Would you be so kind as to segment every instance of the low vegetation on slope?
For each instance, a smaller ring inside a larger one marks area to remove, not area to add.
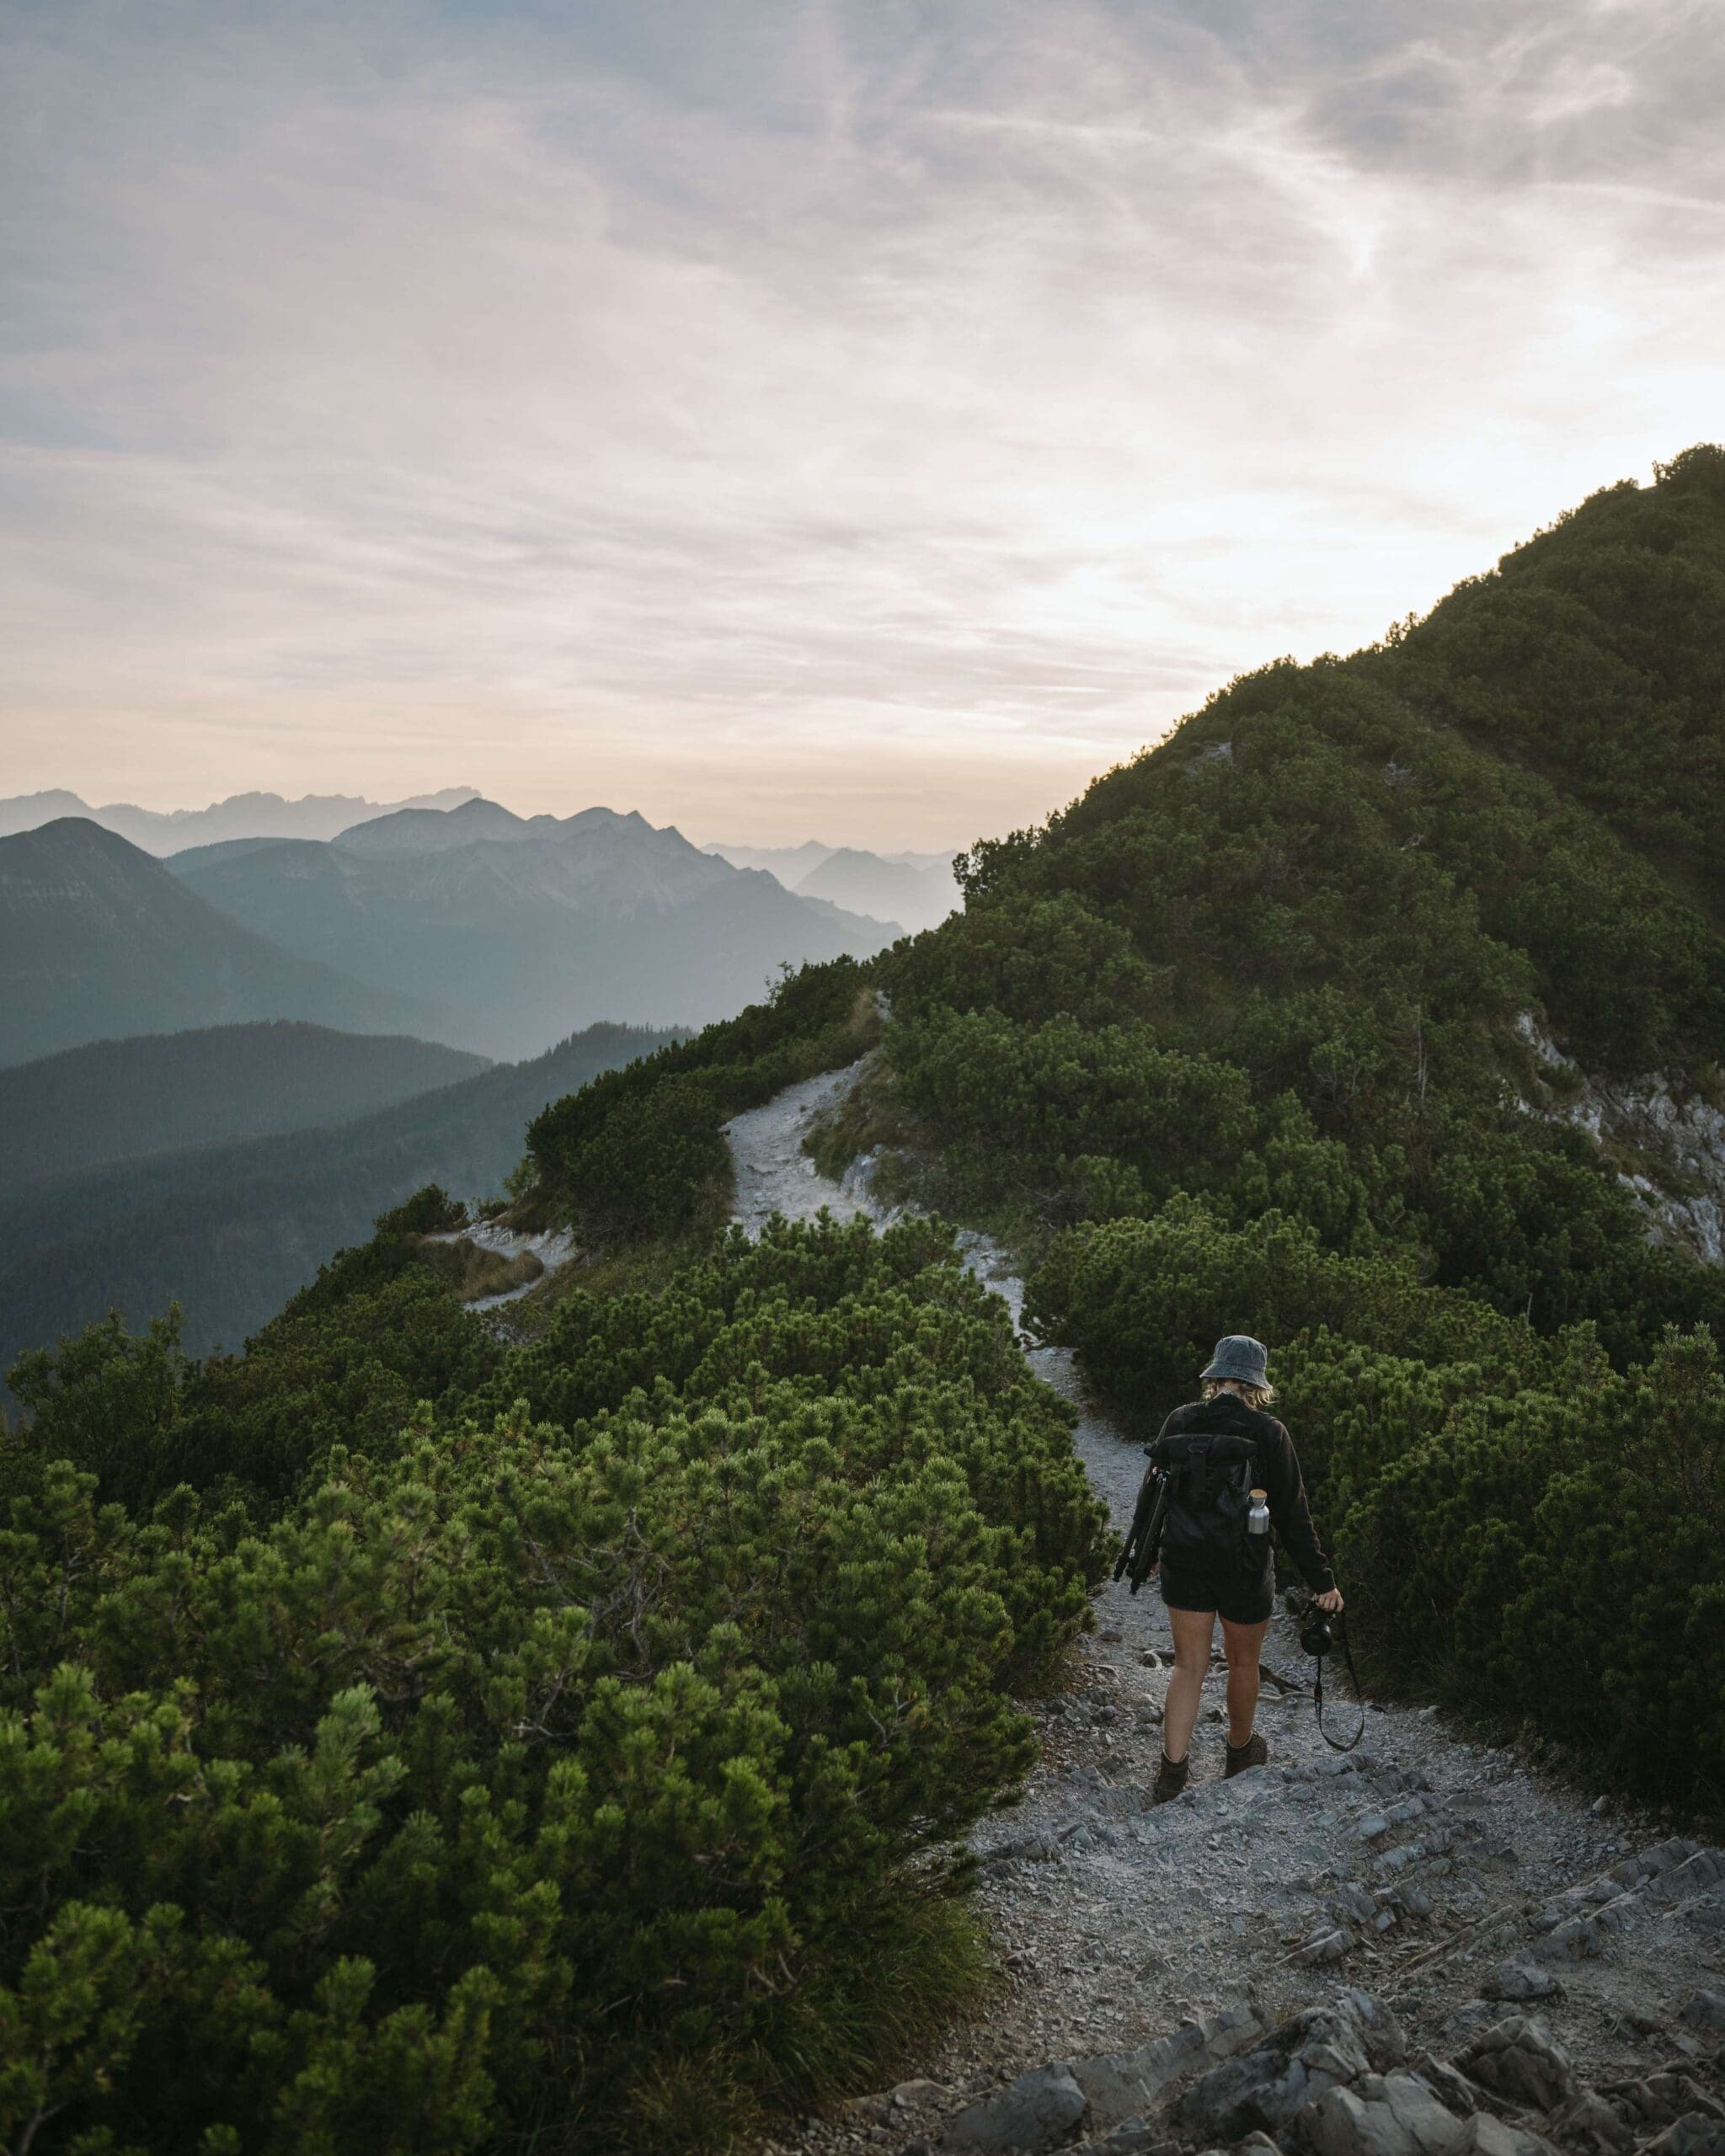
[[[1652,489],[1611,488],[1378,651],[1251,675],[1039,830],[978,847],[964,864],[966,914],[889,955],[879,970],[895,1013],[864,1136],[910,1145],[927,1195],[1002,1220],[1040,1257],[1029,1315],[1046,1337],[1073,1344],[1093,1383],[1148,1422],[1183,1396],[1214,1337],[1242,1328],[1275,1342],[1290,1414],[1381,1669],[1580,1746],[1641,1792],[1725,1810],[1725,1275],[1648,1236],[1649,1215],[1592,1139],[1550,1115],[1584,1073],[1667,1072],[1679,1086],[1716,1087],[1725,1053],[1725,949],[1706,888],[1725,738],[1725,452],[1704,448],[1677,460]],[[1562,1045],[1567,1066],[1537,1064],[1517,1022],[1530,1014]]]
[[[1071,1412],[1028,1376],[1001,1310],[960,1270],[943,1232],[916,1224],[894,1230],[786,1229],[754,1246],[735,1234],[657,1297],[573,1298],[538,1347],[503,1352],[420,1267],[282,1319],[239,1366],[186,1368],[167,1340],[99,1340],[37,1374],[33,1430],[9,1450],[0,1745],[8,1752],[0,2121],[56,2120],[34,2145],[233,2150],[451,2151],[487,2146],[714,2146],[767,2094],[804,2100],[865,2068],[883,2041],[945,2002],[976,1966],[948,1846],[1030,1763],[1029,1724],[1010,1702],[1077,1627],[1106,1554],[1100,1517],[1071,1445]]]
[[[39,1061],[0,1070],[0,1190],[118,1159],[351,1120],[483,1070],[483,1059],[435,1043],[401,1036],[350,1034],[286,1020],[96,1042]]]
[[[0,1543],[0,1737],[18,1800],[1,1823],[1,2127],[45,2151],[713,2148],[755,2110],[841,2084],[975,1971],[952,1841],[1023,1773],[1029,1742],[1012,1700],[1072,1636],[1109,1546],[1071,1449],[1070,1412],[1028,1378],[1006,1321],[932,1223],[725,1235],[725,1119],[791,1081],[879,1049],[826,1152],[885,1147],[885,1171],[944,1206],[1008,1228],[1033,1268],[1028,1318],[1146,1427],[1179,1396],[1219,1331],[1268,1336],[1316,1497],[1381,1671],[1586,1749],[1624,1784],[1701,1809],[1725,1801],[1725,1291],[1718,1273],[1648,1237],[1649,1215],[1592,1139],[1557,1118],[1589,1071],[1715,1086],[1725,1042],[1725,970],[1706,843],[1717,797],[1725,453],[1691,451],[1648,489],[1612,489],[1379,650],[1250,676],[1040,830],[979,846],[963,864],[965,913],[873,962],[807,969],[741,1017],[586,1085],[532,1122],[530,1214],[574,1222],[592,1253],[652,1252],[654,1262],[572,1268],[515,1345],[465,1315],[423,1238],[447,1206],[428,1191],[322,1272],[239,1357],[186,1362],[170,1326],[96,1328],[13,1376],[31,1413],[3,1463],[16,1501]],[[1529,1019],[1571,1060],[1535,1059]]]
[[[1073,1344],[1093,1383],[1147,1427],[1183,1396],[1217,1333],[1243,1327],[1279,1342],[1287,1401],[1381,1668],[1585,1748],[1626,1784],[1703,1808],[1724,1806],[1725,1390],[1718,1369],[1725,1275],[1649,1235],[1650,1212],[1616,1171],[1669,1176],[1669,1161],[1614,1159],[1559,1116],[1587,1072],[1717,1089],[1725,1053],[1725,950],[1707,888],[1725,734],[1725,452],[1702,448],[1677,459],[1651,488],[1612,488],[1373,652],[1252,675],[1039,830],[980,845],[962,863],[966,911],[869,969],[890,1010],[875,1074],[820,1149],[828,1165],[879,1145],[886,1172],[927,1202],[1005,1229],[1035,1262],[1029,1312],[1046,1337]],[[696,1187],[664,1148],[660,1221],[693,1205]],[[641,1129],[673,1105],[646,1066],[628,1078]],[[545,1127],[601,1113],[597,1093],[554,1110]],[[1554,1067],[1530,1050],[1529,1017],[1569,1059]],[[710,1034],[677,1052],[691,1068],[717,1052]]]
[[[523,1125],[552,1098],[676,1038],[667,1032],[603,1025],[585,1029],[530,1063],[495,1066],[380,1110],[316,1129],[171,1150],[40,1178],[10,1193],[0,1211],[0,1371],[20,1351],[61,1337],[116,1306],[135,1322],[179,1304],[186,1343],[199,1353],[242,1342],[307,1282],[330,1251],[364,1235],[374,1217],[432,1180],[473,1198],[499,1189],[521,1156]],[[172,1044],[141,1042],[120,1045],[146,1050]]]

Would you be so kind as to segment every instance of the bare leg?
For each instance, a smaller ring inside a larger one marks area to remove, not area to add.
[[[1223,1645],[1228,1667],[1227,1701],[1230,1743],[1237,1749],[1251,1740],[1260,1689],[1260,1660],[1268,1620],[1251,1625],[1240,1625],[1222,1619]]]
[[[1202,1685],[1209,1671],[1215,1620],[1214,1613],[1169,1609],[1167,1612],[1174,1641],[1175,1669],[1170,1679],[1164,1707],[1163,1750],[1168,1759],[1178,1762],[1186,1757],[1199,1707]]]

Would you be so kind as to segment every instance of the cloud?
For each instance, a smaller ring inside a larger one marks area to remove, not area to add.
[[[1365,641],[1585,492],[1718,429],[1725,163],[1706,10],[1674,0],[1432,13],[1411,7],[825,5],[473,13],[403,3],[371,11],[62,7],[6,18],[19,232],[0,385],[0,580],[19,782],[176,802],[248,783],[401,792],[461,771],[526,808],[609,799],[712,833],[937,844],[1051,807],[1244,665]]]

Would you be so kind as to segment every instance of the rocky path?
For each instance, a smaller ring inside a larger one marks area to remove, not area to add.
[[[1418,2132],[1384,2109],[1383,2069],[1404,2112],[1430,2098],[1459,2133],[1469,2103],[1506,2132],[1554,2139],[1583,2156],[1621,2156],[1694,2119],[1660,2156],[1725,2156],[1720,2055],[1725,2025],[1725,1856],[1671,1838],[1653,1822],[1537,1778],[1512,1755],[1471,1743],[1430,1710],[1370,1707],[1360,1748],[1342,1757],[1318,1738],[1294,1621],[1279,1614],[1268,1633],[1263,1711],[1272,1763],[1224,1785],[1220,1662],[1194,1745],[1194,1784],[1171,1805],[1151,1807],[1170,1641],[1154,1582],[1136,1598],[1112,1583],[1096,1597],[1097,1630],[1077,1646],[1071,1690],[1034,1708],[1044,1748],[1023,1805],[979,1826],[980,1904],[1002,1962],[1001,1981],[974,2017],[932,2039],[916,2082],[805,2125],[795,2147],[1044,2148],[1087,2139],[1110,2153],[1235,2144],[1254,2127],[1332,2156],[1455,2156],[1462,2145],[1435,2116]],[[872,1214],[863,1176],[841,1187],[820,1177],[801,1149],[810,1120],[855,1081],[851,1070],[796,1086],[730,1125],[741,1220]],[[1167,2108],[1232,2054],[1288,2072],[1288,2019],[1322,2004],[1355,2020],[1306,2041],[1355,2064],[1337,2084],[1356,2110],[1381,2106],[1376,2142],[1338,2097],[1322,2132],[1315,2112],[1324,2075],[1297,2072],[1301,2104],[1176,2121]],[[1088,1407],[1064,1351],[1030,1348],[1031,1367],[1081,1409],[1076,1443],[1093,1481],[1124,1528],[1141,1475],[1142,1455]],[[967,1235],[966,1260],[1018,1315],[1023,1286],[998,1247]],[[1482,2156],[1518,2156],[1471,2122]],[[1500,2032],[1516,2017],[1535,2017],[1522,2049]],[[1513,2060],[1494,2090],[1484,2043]],[[1451,2058],[1472,2059],[1454,2087],[1437,2089]],[[1350,1735],[1358,1716],[1343,1697],[1332,1722]]]
[[[510,1260],[530,1254],[538,1260],[540,1270],[518,1285],[496,1294],[476,1298],[465,1306],[474,1313],[491,1310],[521,1299],[570,1261],[576,1249],[573,1232],[562,1229],[536,1232],[516,1231],[494,1221],[476,1220],[461,1228],[432,1234],[427,1241],[447,1243],[469,1242]]]

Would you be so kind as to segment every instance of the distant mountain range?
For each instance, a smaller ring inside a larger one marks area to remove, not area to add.
[[[0,1208],[0,1380],[21,1349],[50,1344],[118,1306],[136,1328],[177,1300],[184,1307],[186,1345],[200,1353],[219,1342],[237,1348],[340,1246],[366,1240],[374,1219],[433,1180],[464,1198],[495,1193],[521,1153],[525,1125],[549,1102],[674,1038],[670,1033],[600,1025],[527,1063],[498,1065],[340,1124],[169,1150],[35,1179],[10,1189]],[[232,1038],[206,1032],[165,1043],[126,1043],[113,1051],[147,1087],[161,1075],[160,1054],[173,1054],[178,1085],[208,1097],[235,1067]],[[327,1090],[338,1091],[373,1047],[325,1033],[299,1045],[303,1070],[323,1062]],[[45,1065],[15,1075],[21,1087],[37,1085]]]
[[[798,895],[821,899],[855,913],[915,932],[937,925],[960,905],[962,897],[952,873],[953,852],[879,854],[860,849],[829,846],[815,841],[791,848],[755,848],[713,842],[704,850],[739,867],[765,870]]]
[[[355,1035],[288,1020],[96,1042],[0,1071],[0,1193],[30,1181],[126,1158],[350,1121],[403,1100],[479,1074],[484,1062],[472,1054],[409,1038]]]
[[[566,818],[524,818],[477,797],[448,811],[406,809],[346,829],[331,842],[242,840],[179,852],[167,864],[189,894],[300,960],[337,969],[377,991],[445,1006],[443,1022],[415,1030],[505,1059],[534,1053],[571,1027],[607,1019],[650,1024],[708,1022],[749,1003],[782,963],[873,954],[900,931],[820,898],[789,893],[772,874],[737,867],[638,815],[597,808]]]
[[[0,837],[35,830],[47,823],[66,818],[84,819],[115,832],[147,852],[163,857],[193,846],[242,838],[293,837],[324,841],[359,822],[405,808],[448,809],[476,797],[476,788],[457,787],[394,803],[376,804],[357,796],[310,795],[291,801],[275,793],[254,792],[232,796],[204,808],[157,812],[125,803],[92,807],[75,793],[60,789],[0,799]]]
[[[119,836],[83,819],[63,819],[27,834],[0,838],[0,1067],[93,1041],[272,1018],[295,1018],[346,1031],[449,1038],[451,1022],[444,1011],[375,984],[362,985],[335,968],[287,953],[202,901],[158,862]]]

